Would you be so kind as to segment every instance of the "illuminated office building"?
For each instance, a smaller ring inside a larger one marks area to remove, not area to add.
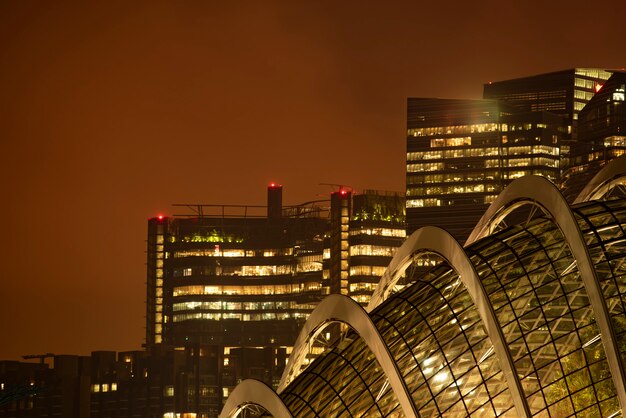
[[[325,294],[341,294],[349,296],[363,305],[367,304],[378,280],[396,250],[402,243],[406,235],[405,212],[405,199],[400,193],[374,190],[366,190],[362,193],[358,194],[343,188],[331,194],[330,227],[325,243],[324,275],[328,288]]]
[[[611,72],[595,68],[576,68],[566,70],[502,81],[491,82],[484,85],[483,99],[494,99],[504,101],[514,106],[518,111],[525,112],[547,111],[556,114],[565,118],[569,136],[565,139],[576,139],[576,129],[578,114],[610,76]]]
[[[576,68],[567,70],[484,84],[483,100],[466,100],[409,98],[407,109],[407,144],[406,181],[407,229],[411,232],[424,225],[434,224],[445,228],[462,242],[485,208],[513,179],[530,174],[542,175],[558,185],[563,171],[571,166],[570,154],[577,152],[579,115],[611,75],[610,71],[588,68]],[[583,125],[580,135],[585,135]]]
[[[578,122],[578,139],[572,148],[571,153],[561,179],[561,186],[567,199],[571,201],[588,181],[605,165],[610,161],[626,152],[626,103],[625,99],[626,81],[626,72],[616,70],[580,112]]]
[[[554,182],[558,181],[560,166],[560,146],[564,133],[562,117],[543,111],[528,112],[518,111],[507,103],[494,100],[469,100],[409,98],[407,116],[406,197],[407,227],[409,233],[424,225],[438,225],[449,231],[459,240],[463,241],[488,204],[514,179],[531,174],[541,175]]]
[[[352,211],[348,227],[349,266],[347,295],[364,306],[368,304],[377,284],[385,269],[398,247],[403,243],[406,236],[405,211],[405,199],[399,193],[370,190],[366,190],[361,194],[352,195]]]
[[[371,191],[357,194],[344,188],[330,195],[330,199],[296,206],[282,207],[282,186],[273,184],[268,187],[267,206],[182,205],[175,206],[192,214],[154,217],[148,221],[147,304],[146,347],[151,348],[161,346],[180,350],[195,345],[216,347],[224,366],[220,372],[222,393],[227,394],[241,378],[256,377],[271,385],[276,385],[300,328],[322,298],[331,293],[348,295],[363,304],[367,303],[380,274],[405,236],[404,197],[398,193]]]
[[[297,330],[321,295],[323,239],[327,228],[327,219],[321,214],[323,208],[316,206],[281,207],[282,186],[273,185],[268,188],[268,207],[240,206],[195,206],[196,213],[188,216],[158,217],[149,220],[148,263],[147,346],[158,343],[181,347],[190,344],[218,344],[227,347],[249,346],[254,347],[272,346],[285,347],[291,343]]]

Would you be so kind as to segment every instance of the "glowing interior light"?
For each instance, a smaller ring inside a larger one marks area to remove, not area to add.
[[[441,371],[433,377],[433,380],[436,382],[440,382],[438,383],[445,382],[448,378],[448,373],[444,370]]]
[[[596,84],[595,87],[595,91],[596,93],[600,91],[603,86],[602,84]]]

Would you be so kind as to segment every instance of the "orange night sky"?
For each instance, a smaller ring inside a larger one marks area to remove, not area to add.
[[[406,97],[481,98],[482,83],[581,66],[621,69],[626,63],[624,32],[625,1],[599,2],[597,8],[584,1],[377,1],[130,1],[82,2],[8,0],[0,3],[0,173],[1,185],[0,218],[5,223],[0,252],[0,359],[19,359],[22,354],[86,354],[93,350],[139,350],[144,338],[145,262],[146,219],[157,214],[172,214],[171,203],[265,204],[265,187],[271,180],[283,183],[285,204],[314,200],[332,191],[319,183],[341,183],[359,189],[404,190]]]

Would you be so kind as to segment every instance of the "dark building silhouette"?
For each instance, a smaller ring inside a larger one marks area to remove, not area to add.
[[[75,418],[89,417],[90,407],[89,403],[90,373],[88,357],[69,355],[57,355],[52,358],[54,367],[50,368],[43,360],[39,363],[29,363],[13,361],[0,361],[0,417],[7,418],[30,417],[52,417]]]
[[[224,395],[221,385],[223,357],[216,346],[191,345],[182,350],[168,350],[158,347],[150,351],[113,352],[109,351],[97,351],[88,356],[58,355],[53,357],[50,364],[9,361],[0,362],[0,417],[12,418],[25,417],[100,418],[118,417],[169,418],[188,417],[201,418],[216,417],[219,413]],[[257,368],[252,364],[243,364],[235,370],[238,374],[230,377],[237,381],[254,376]],[[251,355],[252,363],[257,359]]]

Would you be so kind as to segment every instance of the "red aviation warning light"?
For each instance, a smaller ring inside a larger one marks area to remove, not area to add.
[[[602,89],[603,85],[601,84],[596,84],[595,87],[595,91],[596,93],[600,91]]]

